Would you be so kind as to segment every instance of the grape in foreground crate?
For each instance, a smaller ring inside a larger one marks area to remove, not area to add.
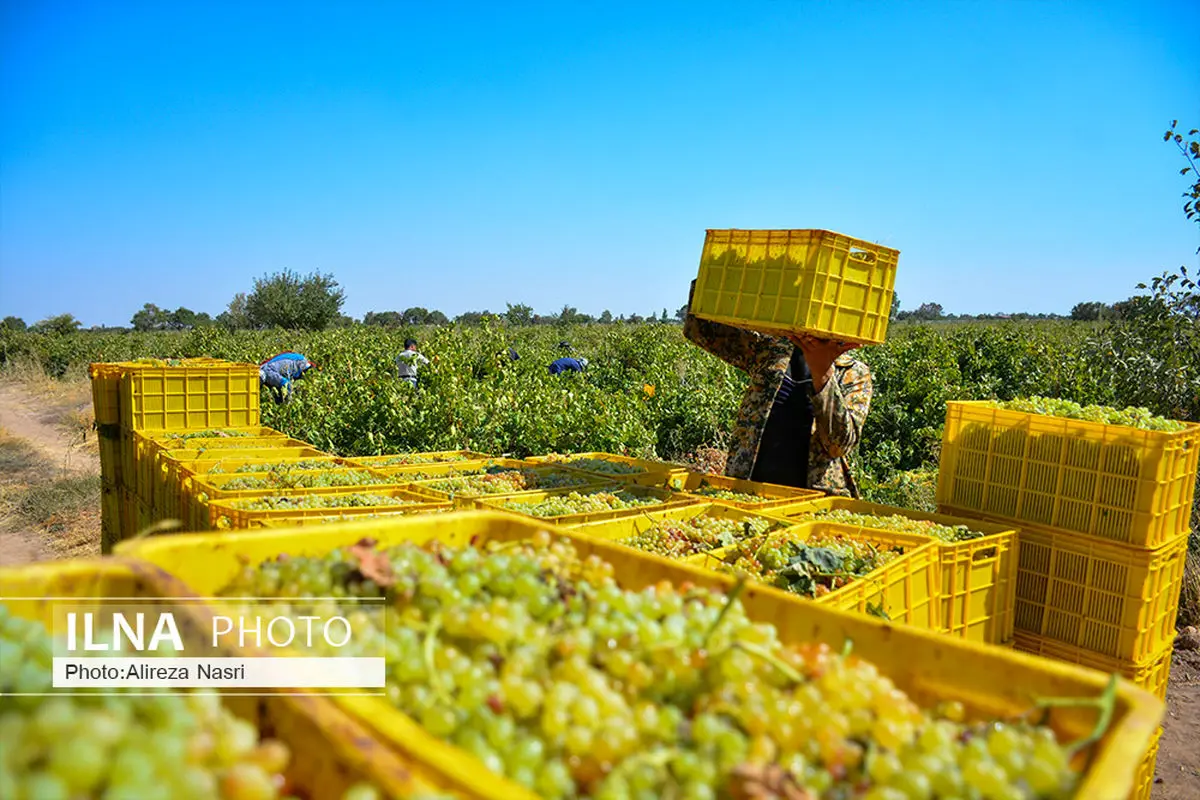
[[[766,587],[736,584],[722,576],[504,514],[463,513],[316,528],[195,536],[190,549],[166,538],[127,545],[122,553],[160,565],[199,592],[246,596],[299,586],[292,603],[338,591],[357,596],[393,598],[395,618],[385,631],[391,653],[388,704],[373,698],[336,698],[407,757],[452,778],[466,795],[483,798],[744,797],[766,785],[810,788],[814,796],[892,797],[901,794],[965,796],[971,787],[1001,796],[1124,800],[1162,712],[1161,702],[1130,685],[1078,667],[1034,659],[815,606]],[[1093,731],[1101,707],[1112,709],[1111,721],[1088,756],[1070,745]],[[1038,705],[1045,698],[1049,728],[1015,718]]]

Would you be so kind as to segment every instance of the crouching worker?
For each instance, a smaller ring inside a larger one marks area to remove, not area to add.
[[[277,403],[290,402],[293,382],[303,377],[315,365],[303,355],[296,353],[283,353],[276,356],[260,365],[260,380],[263,385],[272,388]]]

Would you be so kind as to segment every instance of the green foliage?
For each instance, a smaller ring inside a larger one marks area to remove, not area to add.
[[[72,315],[68,313],[47,318],[36,323],[30,330],[36,333],[41,333],[65,336],[77,331],[83,324]]]
[[[202,312],[198,314],[185,307],[181,307],[173,311],[161,309],[154,304],[146,303],[143,308],[134,314],[131,320],[132,327],[138,331],[171,330],[188,330],[198,325],[211,324],[212,320],[207,313]]]
[[[1183,208],[1186,218],[1200,223],[1200,141],[1196,138],[1200,130],[1193,128],[1185,136],[1177,132],[1178,121],[1174,120],[1164,135],[1164,141],[1172,142],[1177,146],[1187,163],[1180,171],[1181,175],[1186,177],[1190,172],[1192,179],[1192,183],[1183,194],[1185,201]]]
[[[1075,305],[1072,309],[1070,315],[1071,319],[1077,321],[1095,321],[1100,319],[1106,315],[1107,307],[1104,303],[1096,302],[1082,302]]]
[[[22,331],[26,330],[27,326],[24,320],[15,316],[6,316],[0,323],[0,329],[18,331]]]
[[[275,327],[291,330],[322,330],[332,325],[338,320],[344,300],[344,293],[333,276],[315,273],[302,277],[289,269],[282,272],[256,279],[254,291],[246,298],[245,313],[251,326],[259,328]]]

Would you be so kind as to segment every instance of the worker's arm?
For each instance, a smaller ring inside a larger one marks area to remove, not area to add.
[[[689,290],[688,309],[684,324],[684,335],[690,341],[734,367],[748,373],[754,368],[760,351],[761,334],[722,323],[701,319],[692,314],[691,308],[696,282],[693,281]]]
[[[873,393],[873,384],[870,371],[863,363],[847,357],[839,360],[833,368],[833,373],[820,390],[815,390],[813,396],[813,411],[816,435],[826,453],[835,458],[844,456],[858,445]]]

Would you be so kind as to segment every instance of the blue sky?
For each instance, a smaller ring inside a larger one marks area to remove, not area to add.
[[[953,312],[1065,312],[1079,300],[1116,301],[1161,270],[1195,262],[1200,233],[1181,213],[1182,158],[1160,138],[1171,118],[1200,128],[1200,4],[1184,2],[492,3],[98,3],[25,0],[4,4],[0,43],[0,312],[33,320],[69,311],[87,324],[123,324],[145,302],[217,313],[256,276],[281,269],[332,272],[345,288],[349,314],[423,306],[453,314],[523,301],[546,314],[568,303],[585,312],[639,313],[678,308],[696,271],[705,228],[828,228],[900,249],[897,290],[906,309],[933,300]]]

